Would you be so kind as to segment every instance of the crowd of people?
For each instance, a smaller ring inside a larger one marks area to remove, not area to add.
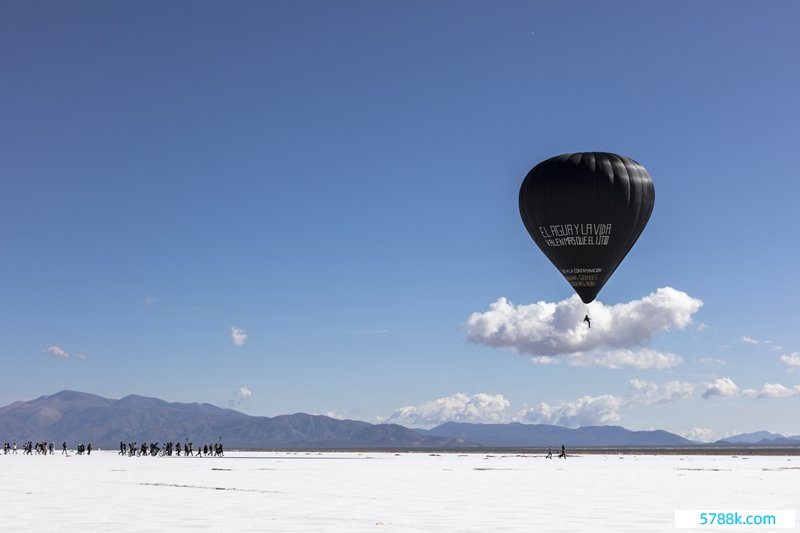
[[[55,444],[52,442],[49,443],[45,441],[40,442],[26,441],[22,446],[22,453],[25,455],[53,455],[55,452]],[[18,454],[18,447],[16,442],[5,442],[3,445],[3,455]],[[93,449],[90,442],[88,446],[81,443],[76,448],[76,452],[79,456],[85,453],[90,454]],[[62,455],[68,455],[66,440],[62,445]]]
[[[223,445],[219,442],[215,444],[206,444],[194,450],[193,443],[187,442],[182,445],[180,442],[169,442],[160,448],[158,442],[137,444],[136,442],[128,443],[120,442],[119,455],[130,456],[181,456],[182,452],[184,456],[205,457],[223,457]],[[22,444],[22,455],[54,455],[55,446],[54,442],[38,442],[28,441]],[[4,442],[3,447],[3,455],[18,454],[18,447],[16,442]],[[85,445],[81,443],[76,446],[75,452],[78,456],[85,454],[90,455],[93,450],[92,444]],[[62,444],[62,455],[68,455],[67,441]]]
[[[163,447],[159,447],[158,442],[148,444],[143,442],[140,445],[135,442],[126,444],[120,441],[119,455],[130,456],[181,456],[182,451],[185,457],[193,456],[197,457],[210,456],[216,457],[223,456],[223,445],[219,442],[215,444],[205,444],[195,452],[191,442],[185,442],[182,446],[180,442],[167,442]]]

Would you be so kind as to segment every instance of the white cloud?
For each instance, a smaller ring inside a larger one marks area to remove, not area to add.
[[[800,396],[800,385],[795,386],[790,388],[778,383],[766,383],[758,394],[758,398],[772,398],[787,397]]]
[[[544,402],[515,411],[511,410],[511,403],[500,394],[493,395],[481,393],[473,395],[458,393],[451,396],[430,401],[417,406],[407,406],[397,410],[384,422],[399,424],[407,427],[430,428],[448,422],[485,423],[508,423],[512,422],[553,424],[574,427],[582,425],[591,425],[617,423],[621,418],[619,410],[627,404],[625,399],[614,395],[584,396],[573,401],[560,402],[552,404]]]
[[[719,440],[718,433],[712,429],[699,427],[694,427],[689,430],[681,433],[682,436],[693,441],[706,442],[714,442]]]
[[[500,394],[493,395],[481,393],[470,396],[464,393],[458,393],[451,396],[429,401],[418,406],[407,406],[396,410],[385,422],[394,423],[409,427],[429,428],[448,421],[478,423],[502,423],[507,421],[508,415],[506,411],[511,403]]]
[[[629,381],[634,393],[624,396],[606,394],[595,396],[585,395],[572,401],[542,402],[531,406],[527,405],[519,409],[512,409],[511,403],[501,394],[474,394],[458,393],[414,406],[408,406],[398,409],[388,418],[378,420],[387,423],[396,423],[407,427],[430,428],[448,422],[485,423],[508,423],[512,422],[553,424],[567,426],[597,425],[618,423],[622,418],[622,411],[632,406],[671,402],[691,398],[698,385],[689,382],[671,381],[659,384],[644,380],[634,379]]]
[[[252,393],[249,388],[245,387],[241,387],[237,392],[236,394],[239,398],[246,399],[250,398],[252,395]]]
[[[244,345],[247,339],[247,333],[243,330],[235,326],[231,326],[229,335],[231,343],[234,345],[232,346],[240,347]]]
[[[144,306],[146,307],[150,307],[156,303],[157,299],[156,297],[152,296],[147,296],[143,301]]]
[[[629,349],[644,344],[659,332],[674,329],[684,329],[691,321],[692,315],[699,310],[704,302],[667,286],[636,301],[609,306],[597,301],[589,305],[593,325],[589,329],[583,321],[587,306],[575,295],[557,303],[541,302],[516,306],[503,297],[491,304],[489,311],[472,313],[467,319],[468,339],[472,342],[498,347],[507,347],[517,352],[540,356],[550,356],[591,352],[608,349]]]
[[[628,380],[633,393],[623,396],[604,394],[596,396],[586,395],[571,401],[545,402],[513,409],[510,402],[501,394],[473,394],[460,393],[426,402],[416,406],[408,406],[398,409],[388,418],[380,418],[378,422],[395,423],[408,427],[429,428],[448,422],[485,423],[505,423],[516,422],[532,424],[552,424],[570,427],[615,424],[621,422],[624,412],[629,408],[691,399],[701,389],[703,398],[757,397],[762,398],[800,397],[800,385],[789,387],[774,383],[767,383],[760,391],[753,389],[741,389],[730,377],[722,377],[708,383],[695,383],[683,381],[669,381],[660,383],[639,379]],[[708,429],[696,427],[682,434],[688,438],[704,442],[718,440],[718,436]],[[547,356],[539,356],[540,364],[549,364]]]
[[[739,340],[740,342],[744,344],[757,345],[762,344],[762,341],[753,338],[745,335],[742,335]]]
[[[224,403],[224,406],[228,408],[241,408],[247,406],[249,402],[248,401],[252,396],[252,391],[248,387],[244,386],[238,389],[234,394],[232,398]]]
[[[696,387],[692,382],[671,381],[660,384],[648,381],[637,379],[633,379],[628,382],[636,393],[630,400],[630,404],[646,404],[663,403],[675,401],[682,399],[690,398],[694,392]]]
[[[670,368],[681,364],[683,360],[680,356],[665,352],[659,352],[648,349],[638,350],[615,350],[607,352],[599,352],[570,354],[565,357],[569,365],[578,367],[593,366],[602,366],[614,369],[625,368],[650,369],[661,369]]]
[[[625,403],[623,398],[612,395],[603,395],[599,396],[584,396],[572,402],[563,402],[552,405],[547,403],[543,403],[523,409],[514,416],[514,421],[528,423],[539,423],[552,424],[572,427],[602,424],[611,424],[619,422],[621,418],[619,410]]]
[[[735,384],[731,378],[726,377],[716,379],[713,383],[708,384],[702,395],[706,400],[714,396],[729,397],[738,395],[740,391],[739,387]]]
[[[70,357],[70,353],[58,346],[51,346],[43,350],[43,354],[47,355],[51,357],[65,359]]]
[[[777,383],[765,383],[760,391],[752,388],[742,389],[732,381],[732,378],[719,378],[707,385],[702,395],[706,400],[713,396],[728,397],[744,396],[745,397],[772,398],[791,397],[800,396],[800,385],[790,387]]]
[[[564,361],[570,366],[577,367],[601,366],[613,369],[627,368],[646,369],[661,369],[670,368],[681,364],[683,360],[680,356],[666,352],[659,352],[648,349],[638,350],[617,350],[606,352],[577,353],[565,355],[560,357],[550,356],[535,356],[531,358],[531,363],[537,365],[551,365],[558,364]]]
[[[790,354],[781,355],[780,360],[790,368],[786,369],[790,372],[793,372],[800,369],[800,352],[794,352]]]

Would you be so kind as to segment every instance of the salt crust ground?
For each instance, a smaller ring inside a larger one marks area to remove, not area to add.
[[[342,453],[228,452],[224,458],[122,457],[113,452],[95,452],[90,456],[46,456],[0,455],[0,530],[7,532],[179,531],[373,532],[487,532],[674,531],[675,509],[800,509],[800,458],[781,456],[640,456],[594,455],[548,460],[541,456],[465,454],[391,453]]]

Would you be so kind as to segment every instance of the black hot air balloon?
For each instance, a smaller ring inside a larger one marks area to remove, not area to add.
[[[627,157],[610,153],[588,152],[560,155],[546,160],[533,167],[522,183],[519,198],[521,216],[526,228],[533,240],[573,287],[584,303],[592,302],[641,234],[652,213],[655,197],[654,185],[650,176],[642,165]]]

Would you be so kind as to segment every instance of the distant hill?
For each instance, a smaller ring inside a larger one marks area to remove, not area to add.
[[[758,432],[744,433],[735,435],[722,439],[717,442],[722,442],[734,444],[752,444],[766,440],[772,440],[777,438],[781,439],[785,438],[783,435],[766,431],[756,431]]]
[[[169,403],[158,399],[133,395],[117,400],[75,391],[64,391],[30,401],[13,403],[0,409],[0,440],[21,443],[29,440],[61,443],[66,440],[70,447],[80,443],[92,443],[95,448],[118,448],[120,442],[147,442],[190,441],[196,443],[217,443],[221,437],[224,446],[236,448],[444,448],[477,446],[457,439],[422,434],[398,425],[390,424],[375,425],[360,421],[336,419],[299,413],[271,418],[251,416],[229,409],[224,409],[208,404]]]
[[[715,444],[726,445],[740,445],[744,444],[762,446],[800,446],[800,435],[790,436],[785,436],[781,434],[773,433],[766,431],[759,431],[757,432],[747,433],[731,436],[716,442]]]
[[[646,431],[633,431],[617,426],[588,426],[575,429],[552,425],[511,423],[512,424],[476,424],[451,422],[443,424],[425,432],[425,434],[477,442],[488,447],[536,447],[559,446],[563,444],[574,447],[677,446],[691,446],[696,444],[682,437],[662,430]]]

